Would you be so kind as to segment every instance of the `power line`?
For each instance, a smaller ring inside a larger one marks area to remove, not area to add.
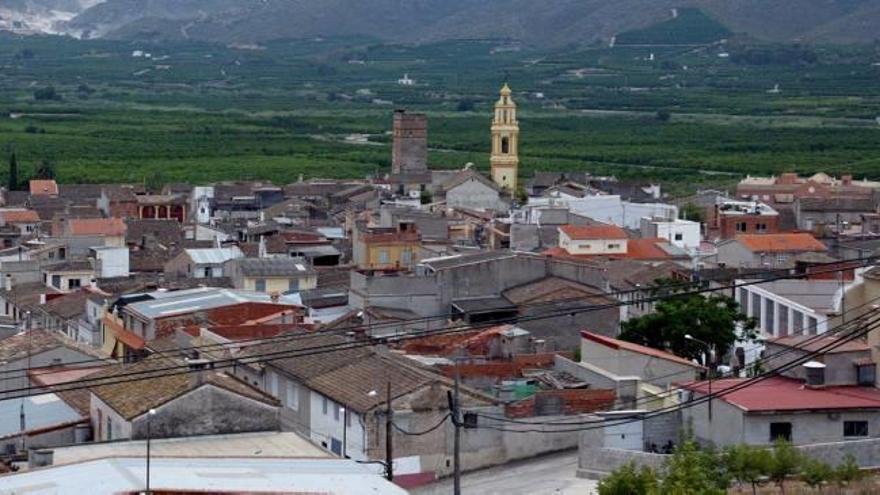
[[[501,427],[487,426],[481,427],[502,431],[520,433],[565,433],[578,432],[610,426],[622,425],[690,408],[717,398],[725,396],[756,384],[802,364],[818,356],[826,353],[851,341],[861,337],[880,326],[880,320],[875,319],[870,324],[837,341],[774,369],[740,383],[711,394],[707,394],[695,400],[649,412],[639,417],[617,420],[619,421],[589,420],[580,422],[556,423],[529,422],[528,425],[539,426],[549,426],[596,425],[574,428],[567,428],[547,430],[527,429],[509,429]],[[498,418],[489,418],[494,420]]]
[[[795,274],[787,273],[775,277],[750,280],[740,284],[704,288],[683,292],[672,292],[634,299],[584,307],[574,307],[557,310],[558,314],[545,317],[549,318],[601,310],[656,301],[669,298],[681,297],[729,290],[781,280],[802,278],[814,275],[852,270],[854,266],[840,266],[838,265],[862,261],[876,260],[878,257],[871,256],[826,263],[822,265],[837,265],[837,267],[826,270]],[[322,334],[335,335],[343,335],[354,330],[369,330],[385,326],[405,325],[441,318],[449,318],[448,314],[438,315],[378,324],[365,324],[321,330],[315,332],[277,335],[273,337],[260,337],[229,342],[208,344],[175,348],[174,351],[188,350],[192,351],[212,348],[241,347],[253,342],[264,343],[279,341],[283,342],[304,339]],[[586,297],[581,296],[551,301],[518,305],[523,308],[558,305],[567,302],[582,301]],[[696,282],[682,282],[684,283],[648,287],[656,292],[674,290],[675,286],[688,287],[696,286]],[[644,292],[644,288],[592,295],[586,298],[609,298],[609,296]],[[99,362],[107,362],[106,357],[88,360],[72,361],[64,365],[74,365]],[[525,317],[515,317],[508,320],[495,320],[490,326],[506,323],[514,323]],[[0,371],[0,375],[10,373],[19,373],[22,369]],[[779,273],[779,270],[769,270],[761,273],[774,274]],[[170,350],[155,352],[162,356]],[[395,337],[378,337],[381,340]],[[434,330],[443,331],[442,327]]]
[[[447,413],[437,424],[428,428],[428,429],[416,432],[407,431],[392,421],[393,428],[405,435],[414,436],[420,436],[428,434],[436,430],[444,424],[451,417],[451,413]]]

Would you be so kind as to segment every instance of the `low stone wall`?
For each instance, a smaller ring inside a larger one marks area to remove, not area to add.
[[[806,445],[798,447],[804,454],[812,458],[823,461],[832,465],[836,465],[842,462],[847,455],[852,455],[859,466],[863,468],[869,468],[873,469],[880,468],[880,438],[869,439]]]
[[[579,464],[577,472],[577,477],[592,479],[601,479],[620,467],[632,462],[639,466],[647,466],[657,469],[662,467],[668,455],[618,449],[602,448],[581,448],[579,454]]]

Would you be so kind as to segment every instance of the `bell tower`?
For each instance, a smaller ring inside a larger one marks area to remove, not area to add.
[[[500,91],[500,97],[495,106],[494,118],[491,126],[492,142],[492,150],[490,159],[492,179],[498,186],[512,193],[516,191],[519,159],[518,154],[519,128],[516,116],[516,105],[511,98],[511,90],[506,83]]]

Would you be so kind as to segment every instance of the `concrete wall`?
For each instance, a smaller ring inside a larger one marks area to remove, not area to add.
[[[506,205],[499,198],[499,194],[497,190],[483,183],[476,179],[472,178],[471,179],[454,187],[446,192],[446,202],[448,207],[453,208],[466,208],[476,210],[493,210],[500,211],[506,209]]]
[[[448,305],[442,306],[440,300],[440,290],[435,279],[429,276],[424,277],[404,275],[405,276],[371,277],[352,271],[350,277],[349,304],[354,307],[363,308],[370,306],[377,306],[411,310],[422,316],[432,316],[448,310]]]
[[[353,411],[346,411],[345,407],[320,393],[303,388],[305,394],[310,395],[309,403],[311,420],[309,427],[309,436],[312,441],[326,449],[340,455],[344,452],[349,457],[356,460],[367,460],[366,445],[367,439],[364,421],[364,417]]]
[[[639,377],[645,382],[662,387],[679,382],[693,380],[698,376],[699,370],[695,367],[648,355],[609,347],[587,339],[582,339],[581,350],[581,360],[619,376],[634,376]]]
[[[792,423],[792,444],[803,445],[816,443],[839,442],[844,440],[844,421],[868,421],[869,437],[880,437],[880,411],[858,411],[834,413],[822,412],[801,412],[786,414],[748,414],[740,409],[721,400],[712,400],[713,415],[712,422],[708,421],[708,405],[704,403],[682,410],[683,422],[692,424],[694,435],[699,442],[710,442],[721,447],[734,444],[743,443],[754,445],[769,445],[773,443],[770,437],[770,423],[788,422]]]
[[[150,425],[152,438],[167,438],[187,436],[280,430],[279,408],[236,394],[215,386],[207,384],[157,408]],[[146,439],[146,414],[134,419],[131,423],[131,439]]]
[[[833,465],[837,465],[843,462],[848,454],[853,456],[857,464],[863,468],[871,468],[875,469],[880,467],[880,439],[874,438],[870,439],[816,444],[800,446],[799,449],[806,455],[812,458],[820,460]]]
[[[853,363],[858,360],[871,358],[869,349],[861,352],[851,352],[829,353],[811,359],[825,364],[825,385],[852,385],[857,384],[857,369]],[[769,341],[766,345],[766,352],[769,357],[765,364],[765,369],[773,369],[811,354],[805,351],[777,345]],[[801,380],[806,380],[805,368],[799,366],[785,372],[785,376]],[[776,355],[781,352],[785,353]]]

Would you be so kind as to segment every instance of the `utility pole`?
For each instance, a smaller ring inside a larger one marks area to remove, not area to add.
[[[386,477],[388,481],[393,481],[393,457],[392,434],[392,416],[393,414],[391,396],[391,382],[387,381],[387,388],[386,431]]]
[[[461,418],[459,412],[459,405],[460,373],[458,361],[456,361],[454,381],[454,393],[453,408],[451,408],[452,419],[455,427],[454,444],[454,495],[461,495],[461,471],[460,458],[461,436]]]

